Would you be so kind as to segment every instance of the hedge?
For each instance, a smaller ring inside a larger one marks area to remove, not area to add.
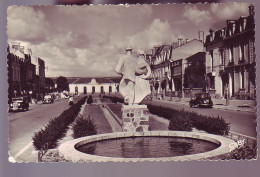
[[[57,117],[53,119],[51,119],[47,125],[42,129],[34,134],[32,138],[33,140],[33,144],[36,150],[44,150],[49,149],[56,148],[58,144],[58,140],[64,137],[67,131],[69,125],[74,121],[78,114],[80,110],[82,105],[86,102],[86,97],[84,97],[75,104],[70,107],[64,111]]]
[[[197,113],[193,112],[190,112],[182,110],[176,110],[178,109],[164,107],[150,104],[147,105],[149,112],[156,115],[167,119],[170,120],[169,129],[169,130],[190,131],[192,127],[197,128],[195,129],[206,131],[206,132],[218,135],[224,135],[228,134],[229,130],[229,123],[226,123],[224,119],[222,117],[218,116],[215,117],[211,116],[201,115]],[[118,97],[114,96],[104,96],[104,98],[107,98],[111,100],[115,103],[118,102],[122,103],[124,102],[123,98]]]
[[[161,106],[151,105],[149,103],[148,108],[150,112],[151,113],[167,119],[170,120],[169,129],[170,130],[190,131],[192,126],[193,127],[197,128],[195,129],[206,131],[206,132],[218,135],[224,135],[228,134],[229,130],[229,124],[225,122],[225,121],[222,117],[218,116],[217,117],[202,115],[199,114],[194,112],[190,112],[182,110],[178,110],[171,108],[166,108]]]

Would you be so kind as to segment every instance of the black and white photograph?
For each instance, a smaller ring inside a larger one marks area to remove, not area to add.
[[[257,159],[257,124],[255,32],[255,4],[243,3],[167,4],[82,5],[10,6],[7,9],[7,33],[8,115],[8,159],[10,163],[40,162],[44,163],[57,162],[73,163],[78,162],[140,162],[227,161],[236,160],[251,161]]]

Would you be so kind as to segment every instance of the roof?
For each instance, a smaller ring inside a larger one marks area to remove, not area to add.
[[[84,84],[91,83],[92,79],[95,79],[97,83],[101,84],[104,83],[119,83],[121,79],[121,77],[66,77],[69,84]],[[54,82],[55,84],[57,79],[57,78],[51,78]]]

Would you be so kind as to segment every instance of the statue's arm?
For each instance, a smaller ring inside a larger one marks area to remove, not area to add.
[[[149,65],[146,66],[147,72],[147,74],[146,75],[142,75],[143,80],[144,79],[147,79],[151,74],[151,69]]]
[[[115,72],[121,75],[123,74],[121,69],[123,65],[124,61],[125,60],[121,57],[119,60],[115,69]]]

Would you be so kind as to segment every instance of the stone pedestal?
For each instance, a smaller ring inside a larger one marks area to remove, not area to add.
[[[122,128],[124,132],[144,132],[148,131],[149,125],[149,110],[148,110],[146,105],[123,105],[122,110],[121,108],[122,114],[123,125]]]

